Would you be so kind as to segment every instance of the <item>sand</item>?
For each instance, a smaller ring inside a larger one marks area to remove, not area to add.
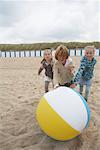
[[[100,57],[96,57],[98,62],[95,69],[95,76],[94,76],[92,85],[91,89],[91,93],[90,97],[88,101],[88,104],[91,110],[91,119],[90,124],[88,128],[84,130],[80,136],[73,139],[69,141],[63,142],[52,139],[43,133],[40,128],[36,120],[36,109],[38,104],[41,97],[44,93],[44,91],[43,72],[39,77],[37,74],[38,69],[40,65],[41,58],[0,58],[0,150],[100,150],[100,93],[99,95],[100,89]],[[80,61],[80,57],[73,57],[73,60],[77,69],[78,66]],[[52,90],[52,86],[51,85],[50,90]]]

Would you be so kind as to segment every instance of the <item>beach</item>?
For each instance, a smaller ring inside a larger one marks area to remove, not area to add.
[[[95,67],[94,76],[91,89],[91,94],[88,101],[88,106],[90,107],[91,113],[91,118],[90,122],[89,127],[82,132],[81,135],[71,140],[63,142],[61,141],[57,141],[47,136],[40,128],[37,122],[36,117],[36,112],[37,106],[40,100],[44,93],[44,86],[43,75],[44,71],[39,77],[37,74],[40,64],[40,62],[42,58],[38,57],[24,57],[22,58],[0,58],[0,150],[100,150],[100,93],[99,95],[100,89],[100,57],[96,57],[97,61],[97,63]],[[78,57],[72,57],[76,69],[78,68],[80,61],[81,57],[77,56]],[[50,85],[50,90],[52,90],[52,85]]]

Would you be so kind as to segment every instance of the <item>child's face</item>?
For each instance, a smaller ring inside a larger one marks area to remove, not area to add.
[[[44,56],[45,60],[50,60],[52,57],[51,53],[48,51],[44,53]]]
[[[62,56],[58,55],[58,61],[60,61],[64,66],[66,62],[66,56]]]
[[[94,49],[91,48],[85,51],[85,55],[90,62],[93,58],[94,56]]]

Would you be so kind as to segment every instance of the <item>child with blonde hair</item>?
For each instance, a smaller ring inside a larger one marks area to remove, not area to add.
[[[84,97],[86,101],[87,101],[90,94],[90,89],[92,81],[93,75],[94,67],[97,61],[96,60],[94,56],[95,54],[95,47],[93,46],[86,46],[85,49],[85,56],[83,56],[81,61],[80,66],[77,73],[76,74],[74,80],[74,85],[73,83],[70,87],[74,88],[78,83],[79,85],[79,91],[81,95],[83,92],[83,88],[84,84],[86,86],[85,93],[85,97]]]
[[[58,87],[59,86],[66,86],[68,87],[73,83],[71,82],[74,75],[73,72],[73,68],[74,68],[73,64],[66,64],[66,62],[69,57],[69,55],[67,47],[63,46],[65,45],[62,45],[58,46],[56,50],[55,55],[56,62],[54,64],[53,71],[54,77],[53,82],[54,80],[54,88]]]
[[[38,71],[38,75],[40,75],[40,74],[43,70],[44,68],[45,70],[45,74],[44,78],[45,86],[45,93],[49,91],[48,87],[49,89],[49,84],[51,81],[53,86],[53,65],[54,63],[52,57],[52,53],[50,49],[46,49],[44,52],[44,57],[41,62],[41,66]]]

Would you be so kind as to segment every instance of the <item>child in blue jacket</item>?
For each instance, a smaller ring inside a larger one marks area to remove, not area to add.
[[[96,60],[94,56],[95,54],[95,47],[93,46],[86,46],[85,49],[85,57],[84,55],[81,61],[80,66],[77,73],[76,74],[74,78],[74,85],[73,83],[70,87],[74,88],[78,83],[79,85],[79,91],[81,95],[83,91],[83,87],[85,84],[86,88],[85,93],[85,97],[84,97],[86,101],[87,101],[90,94],[90,89],[92,81],[93,75],[94,67],[97,61]]]

